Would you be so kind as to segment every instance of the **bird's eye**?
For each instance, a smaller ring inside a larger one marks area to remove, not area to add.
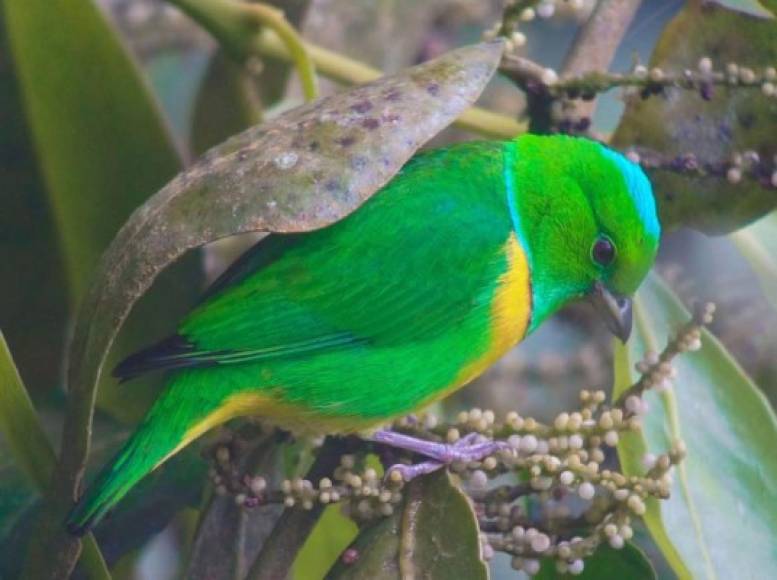
[[[600,236],[594,243],[591,250],[591,255],[594,262],[601,266],[607,266],[611,264],[615,257],[616,252],[615,247],[611,240],[605,236]]]

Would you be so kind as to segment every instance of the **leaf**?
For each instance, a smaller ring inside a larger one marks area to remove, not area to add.
[[[777,214],[773,213],[753,224],[731,234],[731,239],[742,254],[749,262],[760,282],[765,296],[776,309],[777,307]]]
[[[180,161],[155,102],[131,61],[101,13],[91,1],[72,3],[52,3],[45,0],[4,1],[6,18],[12,51],[38,156],[52,201],[75,296],[82,294],[101,253],[131,211],[179,170]]]
[[[715,87],[712,99],[706,102],[697,92],[678,89],[666,89],[666,95],[630,102],[612,140],[613,145],[622,148],[636,146],[648,148],[669,156],[693,154],[702,162],[727,163],[735,151],[755,150],[763,161],[771,159],[777,152],[773,128],[777,113],[777,101],[764,96],[760,90]],[[655,48],[650,64],[666,71],[680,72],[684,69],[696,69],[701,58],[710,57],[717,71],[723,69],[731,62],[757,70],[777,63],[777,20],[761,20],[698,2],[689,2],[665,29]],[[686,225],[710,234],[728,233],[775,209],[777,201],[772,188],[763,186],[748,178],[734,184],[718,177],[689,177],[665,170],[650,171],[657,196],[661,221],[666,231]],[[777,0],[766,0],[762,3],[772,9],[777,8]]]
[[[446,469],[411,482],[404,490],[405,498],[401,509],[385,520],[361,533],[353,545],[358,559],[352,565],[340,559],[326,577],[333,579],[374,579],[387,580],[397,578],[465,578],[469,580],[488,579],[488,568],[482,559],[477,521],[469,499],[452,481]]]
[[[709,0],[712,2],[730,10],[741,12],[741,13],[760,18],[774,18],[774,15],[771,11],[764,7],[762,3],[757,0]]]
[[[0,430],[16,463],[35,486],[41,489],[48,484],[55,458],[53,450],[42,427],[26,389],[16,368],[4,337],[0,331]]]
[[[9,545],[9,536],[24,515],[35,503],[37,495],[34,485],[12,460],[10,450],[2,439],[0,439],[0,577],[5,577],[6,572],[4,564],[8,559],[4,557],[5,548]]]
[[[468,498],[458,487],[453,484],[447,471],[441,471],[423,479],[411,487],[403,516],[403,556],[407,557],[414,569],[432,578],[446,578],[461,577],[473,580],[488,578],[488,569],[481,557],[481,550],[476,516]]]
[[[191,137],[193,151],[197,154],[203,153],[208,149],[233,135],[261,122],[262,118],[263,103],[257,85],[257,78],[248,71],[245,65],[234,61],[222,49],[215,53],[209,63],[195,101]]]
[[[581,580],[614,580],[618,579],[639,580],[654,580],[658,577],[649,559],[633,542],[626,542],[623,548],[618,550],[612,548],[606,544],[601,544],[595,553],[584,561],[584,568],[582,573],[577,575],[567,574],[561,574],[556,571],[555,561],[544,559],[539,575],[534,576],[534,580],[570,579],[575,578]]]
[[[100,256],[129,214],[180,169],[181,160],[152,94],[107,22],[92,0],[53,4],[44,0],[20,2],[5,1],[5,19],[14,68],[24,104],[25,119],[48,196],[49,211],[61,240],[59,247],[37,246],[26,277],[34,299],[39,293],[49,309],[56,308],[54,322],[62,326],[65,314],[56,298],[46,295],[47,284],[61,284],[59,264],[47,256],[62,254],[68,287],[54,285],[53,291],[69,296],[71,306],[81,299]],[[182,315],[186,304],[193,301],[194,279],[182,291],[157,294],[144,304],[142,324],[133,322],[120,343],[122,354],[145,345],[148,341],[170,331],[173,316]],[[100,404],[127,422],[139,417],[153,398],[159,381],[146,379],[130,391],[115,389],[115,383],[106,381],[100,390]],[[51,368],[60,371],[61,349],[55,348]],[[21,342],[30,349],[40,351],[52,338],[38,344]],[[45,320],[40,322],[56,339],[57,327]],[[62,375],[39,372],[34,378],[57,379]],[[26,334],[19,329],[13,339],[23,341]],[[27,310],[36,308],[37,302],[24,304]],[[40,235],[46,244],[45,221]],[[36,356],[25,353],[24,362]],[[33,328],[30,337],[41,334]]]
[[[702,350],[681,356],[673,363],[679,372],[676,388],[661,395],[650,391],[645,397],[650,409],[644,420],[643,433],[624,436],[618,450],[624,473],[641,475],[642,448],[656,454],[665,451],[673,438],[682,438],[688,447],[688,457],[675,469],[672,493],[670,500],[649,503],[645,523],[670,564],[679,576],[704,578],[761,577],[763,571],[777,567],[777,555],[772,540],[777,536],[777,509],[773,500],[777,495],[777,457],[772,453],[777,437],[777,419],[762,394],[717,340],[705,330]],[[677,299],[656,276],[650,276],[638,293],[635,336],[625,351],[618,352],[619,370],[614,392],[616,398],[634,379],[630,365],[647,350],[657,350],[664,345],[667,331],[689,317]]]
[[[65,274],[57,242],[57,235],[47,200],[45,186],[37,164],[11,59],[4,57],[0,59],[0,116],[2,123],[0,134],[0,190],[2,194],[2,209],[0,216],[0,280],[13,280],[13,284],[1,284],[0,289],[0,325],[13,352],[15,363],[25,378],[26,385],[33,397],[54,390],[61,376],[61,362],[64,343],[67,303]],[[9,51],[2,10],[0,10],[0,54],[7,55]]]
[[[54,462],[54,452],[46,436],[13,361],[2,333],[0,331],[0,430],[10,449],[10,454],[36,488],[41,489],[48,485]],[[101,555],[91,534],[85,540],[83,560],[91,578],[98,579],[110,578]]]

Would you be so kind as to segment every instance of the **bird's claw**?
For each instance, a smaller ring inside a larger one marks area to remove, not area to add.
[[[397,448],[409,451],[428,457],[428,461],[410,465],[402,464],[392,465],[387,471],[387,476],[391,479],[399,478],[403,481],[407,482],[421,475],[431,473],[454,462],[460,462],[467,463],[480,460],[499,451],[509,449],[509,445],[502,441],[480,441],[481,435],[475,432],[466,435],[454,443],[450,444],[429,441],[390,431],[378,431],[373,438],[376,441]]]

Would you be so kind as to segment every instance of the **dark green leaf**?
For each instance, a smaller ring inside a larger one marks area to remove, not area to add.
[[[54,466],[54,453],[16,368],[2,333],[0,331],[0,431],[10,449],[10,455],[29,480],[39,490],[47,486]],[[111,578],[92,536],[88,535],[85,539],[82,561],[91,578],[95,580]],[[30,500],[22,489],[20,498],[9,500],[12,507],[20,502],[24,505]],[[10,509],[9,520],[18,515],[18,510]],[[4,526],[9,524],[0,522]]]
[[[101,13],[91,1],[72,3],[52,3],[45,0],[4,1],[6,20],[16,71],[20,80],[28,119],[64,246],[64,253],[75,297],[82,294],[100,255],[129,213],[178,170],[180,161],[155,102],[131,61]]]
[[[0,577],[5,577],[3,571],[9,560],[3,549],[11,543],[8,538],[26,510],[33,506],[37,498],[37,493],[30,479],[21,472],[17,465],[13,463],[10,450],[0,437]]]
[[[777,509],[773,500],[777,495],[777,458],[773,451],[777,435],[777,419],[762,394],[717,340],[705,330],[702,350],[680,356],[674,363],[679,373],[675,388],[662,394],[648,392],[645,398],[650,408],[644,420],[643,433],[624,436],[618,448],[624,473],[641,475],[643,452],[662,453],[669,447],[673,439],[682,439],[688,447],[688,457],[675,469],[672,496],[668,501],[649,502],[645,522],[655,541],[678,576],[706,578],[761,577],[763,571],[777,567],[777,553],[772,539],[777,536]],[[642,285],[636,303],[636,331],[627,351],[621,348],[616,353],[617,369],[615,397],[633,381],[632,364],[648,349],[657,351],[665,345],[667,332],[690,317],[676,298],[654,275]]]
[[[0,280],[14,280],[11,284],[0,284],[0,325],[13,352],[15,361],[33,398],[55,389],[60,378],[68,299],[66,289],[67,285],[56,233],[46,193],[25,119],[22,99],[11,59],[3,56],[0,60],[0,186],[2,193],[2,208],[0,218]],[[8,56],[9,48],[3,13],[0,9],[0,54]]]
[[[411,486],[403,517],[403,554],[411,562],[412,568],[418,571],[415,577],[446,578],[460,577],[474,580],[488,578],[488,569],[481,557],[481,551],[477,521],[470,500],[451,480],[446,471],[440,471]]]
[[[655,580],[657,576],[650,562],[644,553],[631,542],[627,542],[622,549],[616,550],[605,544],[600,545],[596,552],[590,557],[585,559],[583,573],[576,575],[558,573],[554,561],[548,560],[543,561],[540,573],[533,578],[537,580],[571,579],[576,578],[580,580]]]
[[[47,486],[55,459],[52,447],[44,431],[24,385],[14,363],[6,342],[0,331],[0,430],[10,450],[10,454],[28,478],[39,489]]]
[[[488,568],[482,559],[477,521],[469,499],[452,481],[448,472],[442,470],[413,482],[404,490],[405,498],[401,508],[386,520],[368,528],[356,540],[353,546],[357,560],[353,563],[342,557],[326,577],[334,579],[389,579],[410,577],[439,579],[460,578],[475,580],[488,578]]]
[[[49,372],[35,371],[34,379],[59,377],[61,349],[57,348],[65,313],[56,295],[69,297],[73,305],[81,298],[101,254],[131,212],[180,168],[180,159],[153,97],[101,12],[89,1],[74,3],[52,3],[36,0],[25,2],[6,2],[5,19],[14,68],[26,114],[24,130],[29,129],[48,197],[50,214],[62,243],[53,249],[45,220],[26,248],[35,255],[22,254],[10,260],[28,279],[24,289],[30,295],[9,318],[30,314],[29,324],[39,323],[26,333],[13,325],[14,340],[33,352],[25,352],[24,362],[49,354]],[[146,319],[125,334],[121,343],[122,355],[169,331],[172,317],[182,313],[187,301],[179,291],[159,294],[147,302]],[[155,394],[155,385],[145,380],[132,391],[116,389],[113,383],[106,380],[99,394],[101,405],[127,422],[139,417]],[[19,193],[34,201],[37,175],[27,175],[23,184],[33,189]],[[68,286],[62,285],[58,256],[64,259]],[[36,307],[40,305],[50,319],[41,321]],[[196,284],[191,280],[183,294],[190,296]],[[17,260],[26,256],[32,264],[21,267]],[[38,344],[33,342],[45,331],[51,334]]]
[[[699,161],[712,163],[728,163],[735,152],[755,150],[762,160],[770,160],[777,152],[773,129],[777,118],[777,100],[765,97],[759,89],[715,87],[711,101],[705,101],[697,92],[678,89],[667,89],[667,95],[630,102],[612,141],[618,147],[641,146],[669,155],[694,154]],[[777,20],[761,20],[698,2],[688,2],[685,8],[664,30],[651,59],[651,65],[673,72],[697,68],[700,58],[711,57],[716,70],[723,70],[731,62],[760,71],[777,62]],[[687,226],[709,233],[725,233],[738,228],[771,211],[777,204],[773,188],[763,186],[746,177],[735,185],[720,177],[687,177],[670,171],[655,170],[650,175],[656,190],[662,224],[666,230]],[[772,9],[777,8],[777,0],[766,0],[763,4]]]

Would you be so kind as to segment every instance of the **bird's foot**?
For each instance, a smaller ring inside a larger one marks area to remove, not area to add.
[[[392,447],[410,451],[429,458],[429,460],[410,465],[402,464],[392,465],[386,472],[388,477],[398,477],[407,482],[419,476],[433,472],[443,467],[455,462],[467,463],[480,460],[499,451],[505,450],[510,448],[506,442],[498,441],[480,441],[480,433],[471,433],[451,444],[441,443],[417,438],[388,430],[380,430],[373,435],[372,440]]]

